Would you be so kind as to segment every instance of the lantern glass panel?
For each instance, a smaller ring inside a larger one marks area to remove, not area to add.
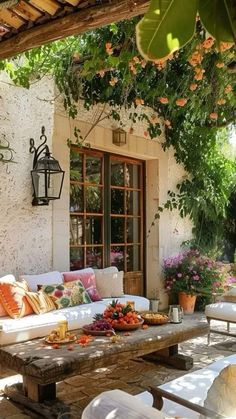
[[[49,199],[58,199],[60,198],[62,182],[63,181],[64,173],[62,172],[57,173],[53,172],[48,172],[47,181],[47,195]]]
[[[33,170],[32,173],[32,180],[33,184],[34,194],[36,198],[44,198],[46,197],[45,180],[45,173],[43,172],[38,172]]]
[[[64,174],[63,172],[59,172],[39,171],[33,170],[32,173],[32,178],[35,197],[39,199],[43,199],[45,198],[51,200],[60,198],[61,190]]]

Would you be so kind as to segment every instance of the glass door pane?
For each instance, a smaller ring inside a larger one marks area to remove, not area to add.
[[[141,178],[142,174],[142,164],[127,158],[123,160],[111,156],[110,167],[111,178],[110,179],[110,206],[111,210],[110,217],[111,244],[110,251],[110,264],[115,265],[126,272],[139,271],[142,269],[142,236],[143,222],[141,214],[142,202]]]
[[[80,269],[88,266],[103,267],[104,249],[104,219],[103,196],[104,192],[103,177],[103,154],[88,150],[85,151],[75,147],[71,150],[71,174],[70,197],[70,211],[71,215],[70,226],[70,250],[71,270]]]

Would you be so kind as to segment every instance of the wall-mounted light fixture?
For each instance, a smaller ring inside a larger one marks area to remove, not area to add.
[[[37,149],[35,145],[34,139],[30,138],[30,153],[34,153],[33,168],[31,172],[32,181],[33,187],[33,198],[32,205],[48,205],[50,200],[60,199],[64,176],[65,172],[61,168],[59,162],[51,156],[48,145],[46,144],[47,140],[45,133],[45,127],[42,127],[42,133],[40,137],[41,143]]]
[[[118,145],[116,146],[121,146],[126,144],[127,140],[127,132],[120,128],[116,128],[118,129],[113,130],[112,136],[112,140],[113,144]]]

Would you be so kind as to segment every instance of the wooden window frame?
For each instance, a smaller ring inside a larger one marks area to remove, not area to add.
[[[70,212],[70,217],[77,216],[83,218],[83,244],[70,245],[70,248],[76,248],[83,249],[83,263],[86,268],[86,249],[102,248],[102,267],[110,266],[110,256],[112,247],[124,247],[124,271],[128,274],[135,271],[127,271],[127,260],[126,256],[128,247],[138,246],[140,255],[140,269],[135,273],[144,272],[145,264],[145,258],[144,235],[145,229],[144,182],[145,166],[144,161],[106,152],[89,149],[84,149],[77,146],[71,146],[72,150],[83,155],[83,176],[82,181],[70,181],[71,185],[83,186],[83,212]],[[111,163],[116,160],[124,164],[124,167],[129,164],[134,164],[139,166],[139,187],[137,188],[127,186],[124,180],[124,186],[112,185],[110,181],[111,176]],[[86,244],[85,224],[87,217],[102,217],[102,244]],[[103,209],[103,213],[86,212],[86,186],[99,187],[102,189],[102,194],[101,205]],[[102,162],[101,175],[101,183],[97,184],[86,181],[86,157],[87,155],[100,157]],[[124,218],[124,237],[125,241],[122,243],[111,243],[111,218]],[[111,189],[124,190],[124,214],[111,214]],[[126,191],[139,192],[139,215],[126,214]],[[140,220],[139,225],[139,242],[127,242],[127,220],[133,218]]]

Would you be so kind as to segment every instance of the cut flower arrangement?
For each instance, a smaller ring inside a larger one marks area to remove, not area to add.
[[[214,292],[223,292],[225,279],[223,274],[220,268],[221,264],[205,256],[201,255],[199,251],[194,249],[190,249],[175,256],[165,259],[163,269],[165,280],[165,289],[171,293],[176,293],[183,292],[190,295],[210,295]]]

